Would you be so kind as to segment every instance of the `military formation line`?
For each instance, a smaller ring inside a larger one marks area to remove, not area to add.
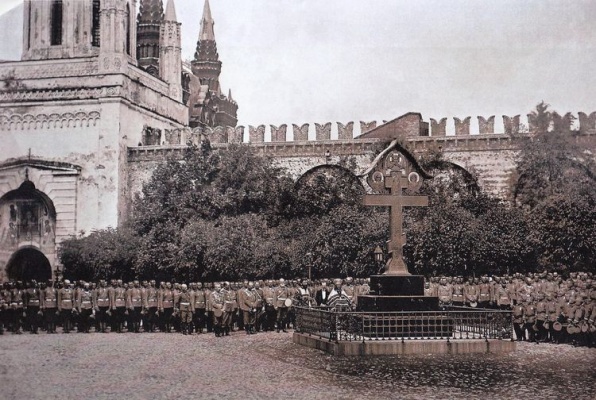
[[[318,307],[333,307],[337,305],[357,310],[358,296],[370,293],[369,279],[332,279],[295,281],[276,280],[182,284],[178,283],[149,281],[125,283],[119,280],[101,281],[97,284],[87,282],[53,281],[38,283],[5,282],[0,293],[0,333],[7,329],[17,335],[25,331],[35,334],[41,330],[54,334],[59,325],[65,333],[76,331],[82,333],[95,332],[180,332],[184,334],[214,333],[218,338],[239,330],[251,334],[261,331],[285,331],[296,324],[293,306]],[[596,282],[591,273],[572,273],[564,279],[559,273],[544,273],[535,274],[471,278],[457,277],[432,277],[425,282],[425,295],[438,297],[441,307],[493,308],[512,311],[512,320],[516,339],[536,342],[565,343],[588,346],[596,346]]]

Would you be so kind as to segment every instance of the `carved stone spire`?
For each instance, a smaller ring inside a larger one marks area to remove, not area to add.
[[[220,90],[219,85],[219,76],[221,72],[221,63],[218,55],[214,32],[214,21],[211,15],[209,0],[205,0],[203,12],[203,16],[201,22],[201,26],[194,59],[191,63],[193,74],[199,78],[202,84],[208,85],[210,90],[217,92]]]
[[[173,0],[168,0],[164,17],[164,20],[167,21],[178,22],[177,19],[175,7],[175,4]]]
[[[139,12],[137,20],[137,57],[139,66],[145,69],[154,76],[159,76],[159,61],[160,27],[164,17],[162,0],[141,0]]]
[[[159,69],[161,79],[169,84],[169,88],[170,96],[180,102],[182,101],[182,84],[181,80],[182,74],[181,49],[181,32],[180,28],[181,24],[177,22],[174,0],[168,0],[164,19],[161,24],[160,41],[160,59]]]
[[[203,16],[201,22],[201,29],[200,31],[199,40],[215,41],[214,28],[214,21],[212,17],[209,2],[209,0],[205,0],[203,12]]]
[[[217,50],[214,31],[214,21],[212,17],[209,0],[205,0],[196,50],[193,61],[191,61],[192,73],[199,79],[202,89],[207,95],[202,97],[204,100],[199,101],[191,111],[191,121],[197,121],[197,126],[199,124],[207,126],[226,126],[235,127],[237,123],[237,114],[238,104],[232,100],[230,90],[227,98],[223,93],[219,81],[222,65]],[[211,110],[213,117],[206,118],[206,110]]]

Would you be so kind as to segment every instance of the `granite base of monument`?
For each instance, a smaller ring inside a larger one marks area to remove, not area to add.
[[[369,312],[421,311],[439,311],[439,305],[438,297],[434,297],[424,296],[424,276],[418,275],[387,275],[372,275],[370,279],[370,294],[361,296],[358,296],[358,311]]]
[[[370,312],[385,312],[408,311],[435,311],[439,310],[439,302],[437,297],[413,296],[390,296],[368,295],[358,296],[358,306],[357,311]]]

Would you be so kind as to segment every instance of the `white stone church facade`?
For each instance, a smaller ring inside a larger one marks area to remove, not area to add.
[[[7,279],[53,278],[59,266],[57,252],[60,242],[72,235],[119,225],[125,217],[129,193],[127,174],[127,148],[141,143],[148,127],[157,132],[189,126],[189,108],[184,101],[180,25],[177,21],[174,0],[168,0],[165,10],[160,11],[157,60],[151,72],[139,65],[137,58],[137,0],[26,0],[24,5],[23,52],[21,61],[0,63],[0,282]]]

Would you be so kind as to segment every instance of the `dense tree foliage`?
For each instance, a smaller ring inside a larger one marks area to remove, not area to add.
[[[528,238],[532,247],[536,250],[536,263],[540,268],[561,269],[595,269],[596,261],[596,174],[594,149],[587,149],[578,142],[578,133],[570,130],[556,112],[549,111],[548,105],[543,102],[538,105],[532,115],[534,122],[530,129],[529,139],[524,142],[517,165],[517,178],[513,187],[515,204],[523,209],[530,228]]]

